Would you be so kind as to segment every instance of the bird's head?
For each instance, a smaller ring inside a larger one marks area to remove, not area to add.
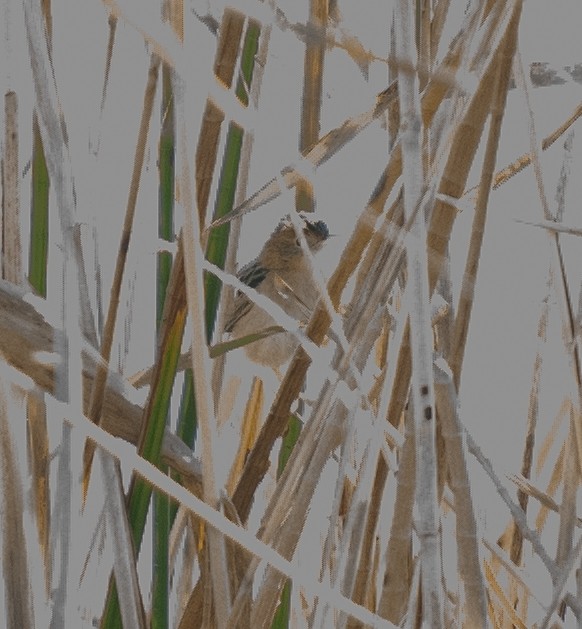
[[[303,255],[300,240],[290,219],[287,217],[282,220],[266,242],[262,252],[261,257],[268,268],[283,268],[289,264],[294,264]],[[330,235],[326,223],[322,221],[311,221],[302,216],[303,234],[312,253],[319,251]]]

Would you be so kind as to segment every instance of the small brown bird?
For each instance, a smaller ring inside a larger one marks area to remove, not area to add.
[[[304,253],[294,227],[288,217],[280,222],[263,247],[258,257],[243,267],[238,274],[239,279],[280,306],[288,315],[301,322],[307,321],[315,308],[319,293],[309,262]],[[259,332],[277,324],[273,318],[244,294],[237,292],[230,315],[225,325],[225,331],[231,333],[235,339]],[[298,341],[291,333],[281,332],[245,345],[245,353],[253,361],[276,370],[291,357],[298,345]],[[303,217],[303,234],[312,253],[319,251],[330,235],[326,224],[322,221],[309,221]]]

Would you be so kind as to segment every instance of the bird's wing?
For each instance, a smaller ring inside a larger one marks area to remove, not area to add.
[[[238,274],[238,277],[241,282],[253,288],[257,288],[267,275],[267,270],[255,260],[242,267]]]
[[[238,291],[235,295],[232,311],[224,326],[224,330],[230,333],[238,321],[251,309],[253,302],[243,293]],[[256,289],[266,277],[267,273],[266,269],[259,264],[256,260],[249,263],[242,268],[237,275],[239,280],[250,287]]]

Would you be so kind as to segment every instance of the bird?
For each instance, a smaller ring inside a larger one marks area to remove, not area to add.
[[[268,239],[257,257],[239,270],[238,279],[279,305],[287,314],[301,323],[305,323],[313,312],[319,296],[319,289],[314,279],[310,263],[302,247],[293,223],[288,215],[282,219]],[[262,331],[278,324],[265,310],[258,306],[242,292],[237,291],[223,329],[234,338],[239,338]],[[247,357],[252,361],[271,368],[278,374],[278,368],[291,358],[299,343],[293,334],[282,331],[254,341],[244,346]],[[329,230],[324,220],[310,221],[300,214],[303,234],[312,254],[316,254],[323,246],[330,236]]]

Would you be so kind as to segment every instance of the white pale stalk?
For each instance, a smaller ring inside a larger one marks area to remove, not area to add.
[[[51,183],[54,187],[60,221],[63,256],[63,318],[67,344],[63,351],[64,361],[56,377],[56,386],[69,400],[69,413],[79,414],[82,409],[81,357],[82,336],[79,324],[80,288],[83,284],[84,274],[79,266],[79,261],[83,259],[74,237],[75,214],[76,210],[73,171],[58,98],[41,8],[38,3],[28,0],[23,3],[25,25],[38,113],[38,119]],[[57,489],[51,539],[54,582],[51,597],[52,611],[50,627],[68,626],[78,621],[78,612],[71,595],[75,587],[72,551],[75,547],[75,534],[73,505],[79,504],[78,487],[73,482],[73,461],[70,446],[70,426],[63,424],[57,471]]]
[[[110,532],[113,547],[114,565],[114,570],[123,626],[141,628],[145,627],[145,620],[142,616],[142,605],[135,559],[132,551],[132,535],[126,510],[124,493],[120,481],[121,475],[118,469],[119,463],[111,454],[98,448],[96,455],[101,467],[101,475],[105,492],[105,512],[108,532]]]
[[[426,242],[426,232],[424,212],[420,211],[416,215],[406,246],[410,288],[409,292],[411,353],[412,359],[412,400],[414,415],[416,454],[416,493],[415,498],[418,511],[417,533],[420,540],[421,584],[423,613],[425,626],[436,628],[443,626],[443,601],[441,583],[442,570],[439,546],[437,486],[437,468],[435,438],[435,412],[432,361],[433,350]],[[417,76],[399,70],[400,131],[403,159],[404,202],[405,218],[411,217],[420,201],[423,179],[421,133],[422,125]],[[400,0],[397,15],[397,56],[413,64],[416,57],[410,2]]]
[[[343,574],[339,566],[343,556],[343,545],[338,554],[340,524],[339,519],[339,513],[345,480],[348,476],[349,465],[349,454],[355,434],[355,424],[354,417],[356,408],[352,408],[350,416],[347,423],[348,427],[348,433],[342,445],[340,459],[336,479],[333,504],[325,542],[322,555],[322,569],[319,579],[324,580],[332,587],[336,587],[338,575]],[[325,627],[330,609],[330,605],[315,601],[315,609],[311,626],[316,627]]]
[[[458,555],[457,563],[459,575],[464,585],[465,609],[464,615],[465,621],[469,626],[485,627],[487,623],[487,607],[485,586],[482,575],[476,522],[466,459],[466,444],[458,411],[458,402],[454,385],[452,372],[443,359],[438,359],[435,364],[435,373],[437,380],[436,390],[443,437],[445,441],[445,448],[450,479],[450,484],[454,494],[454,505],[456,516],[456,532]]]
[[[362,551],[367,523],[370,516],[369,511],[378,459],[382,442],[380,439],[370,439],[367,445],[363,455],[351,507],[338,551],[338,573],[342,575],[341,592],[348,596],[353,596],[358,567],[362,558]],[[344,629],[347,625],[348,617],[343,613],[337,621],[337,629]],[[374,429],[372,423],[369,428],[371,434]],[[372,419],[370,413],[367,418]]]
[[[201,433],[202,447],[203,493],[205,502],[217,510],[219,502],[214,462],[219,460],[215,455],[216,431],[210,385],[211,366],[204,328],[204,304],[202,279],[203,255],[200,243],[198,221],[193,219],[194,207],[194,197],[191,183],[189,150],[191,146],[185,112],[185,99],[190,104],[187,94],[188,85],[177,78],[174,83],[176,98],[180,148],[179,158],[181,162],[181,183],[185,212],[183,237],[187,300],[193,335],[193,340],[191,356],[196,399],[197,415]],[[210,552],[210,569],[214,598],[214,607],[218,629],[225,628],[230,611],[231,603],[226,556],[225,540],[221,533],[211,528],[208,532],[208,540]]]

